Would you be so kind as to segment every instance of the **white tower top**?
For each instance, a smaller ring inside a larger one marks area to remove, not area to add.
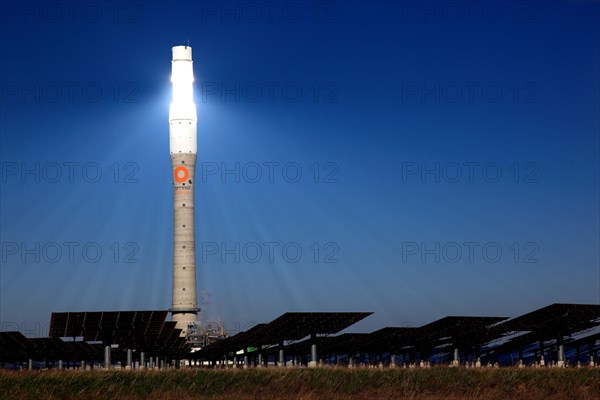
[[[175,61],[192,61],[192,48],[189,46],[176,46],[172,48],[172,55],[173,53],[172,60]]]
[[[173,87],[173,100],[170,107],[169,117],[170,127],[170,153],[197,153],[197,116],[193,96],[193,87],[194,77],[193,73],[192,50],[190,46],[176,46],[172,48],[172,71],[171,80]]]

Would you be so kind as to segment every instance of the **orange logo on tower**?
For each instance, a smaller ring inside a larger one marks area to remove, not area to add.
[[[183,166],[179,166],[175,168],[174,175],[174,180],[180,183],[184,182],[188,180],[189,174],[189,172],[187,168]]]

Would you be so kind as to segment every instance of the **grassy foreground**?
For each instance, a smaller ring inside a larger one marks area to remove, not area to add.
[[[68,371],[0,372],[0,399],[151,399],[182,400],[207,398],[214,399],[335,399],[344,398],[361,399],[384,398],[409,399],[565,399],[600,399],[600,369],[515,369],[511,368],[485,369],[441,368],[408,370],[402,369],[302,369],[195,370],[131,371]]]

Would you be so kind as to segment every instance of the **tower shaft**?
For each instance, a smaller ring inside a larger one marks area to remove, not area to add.
[[[177,328],[187,330],[188,324],[197,320],[197,302],[195,244],[194,203],[194,182],[196,154],[190,153],[171,154],[174,181],[174,245],[172,303],[172,312],[173,320],[177,321]]]
[[[196,109],[193,100],[193,83],[192,52],[190,46],[174,46],[173,50],[172,69],[173,99],[169,114],[170,140],[170,153],[173,175],[174,203],[173,272],[172,303],[172,318],[176,323],[176,329],[182,329],[182,335],[187,334],[190,323],[196,323],[199,310],[197,306],[194,207],[194,185],[195,167],[197,155],[197,124]]]

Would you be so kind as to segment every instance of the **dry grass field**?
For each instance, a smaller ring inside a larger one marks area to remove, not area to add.
[[[427,369],[338,369],[334,368],[300,369],[292,368],[282,369],[214,370],[112,371],[42,371],[0,372],[0,399],[147,399],[176,400],[199,399],[346,399],[479,399],[486,400],[509,399],[513,400],[550,399],[563,400],[586,399],[600,399],[600,369],[542,369],[524,368],[475,369],[438,367]]]

